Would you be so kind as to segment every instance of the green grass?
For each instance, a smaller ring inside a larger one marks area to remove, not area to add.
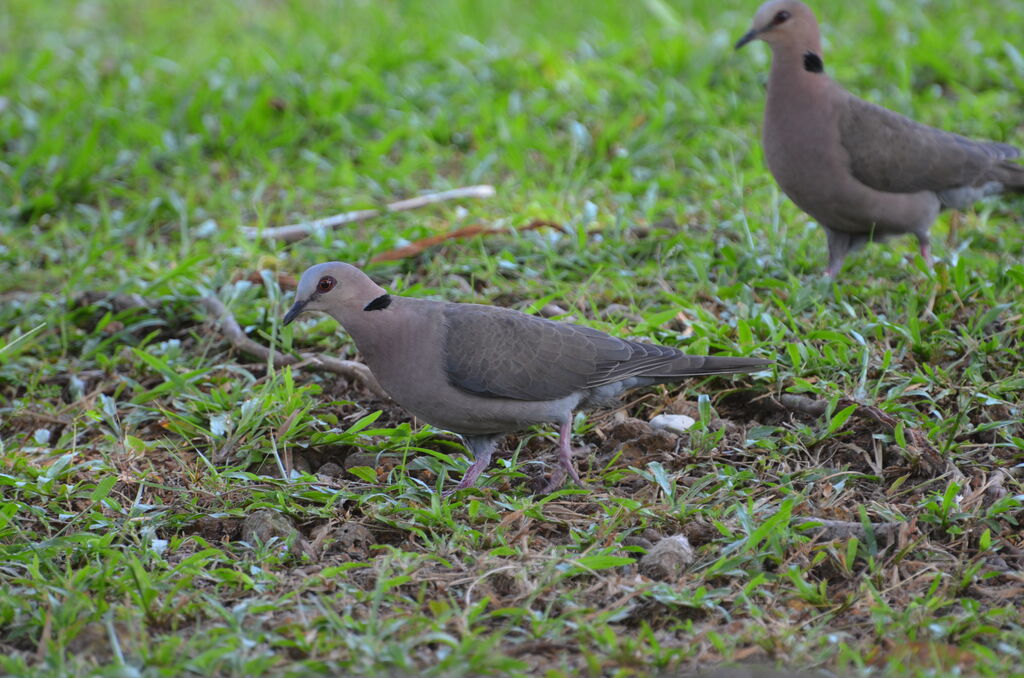
[[[1024,236],[1019,199],[980,204],[949,243],[946,216],[934,229],[939,264],[929,273],[906,239],[851,255],[837,287],[824,284],[825,236],[779,192],[763,165],[758,138],[768,55],[763,46],[731,51],[757,7],[737,0],[612,3],[467,2],[38,2],[6,0],[0,14],[0,673],[37,675],[670,675],[738,660],[847,675],[1009,675],[1022,672],[1021,574]],[[694,413],[702,422],[679,441],[637,430],[608,412],[579,417],[575,431],[595,451],[580,467],[593,491],[534,496],[527,487],[553,461],[550,430],[512,435],[479,489],[445,499],[436,491],[466,468],[458,444],[356,386],[311,369],[277,370],[235,350],[208,324],[197,298],[216,292],[257,342],[356,357],[353,345],[330,319],[310,318],[282,330],[279,318],[291,299],[275,280],[326,259],[352,261],[401,294],[535,309],[554,302],[580,323],[689,350],[775,357],[772,374],[706,380],[632,395],[623,413],[643,419],[665,410]],[[962,133],[1023,145],[1024,5],[1017,1],[901,3],[873,0],[822,7],[829,73],[868,99]],[[290,245],[245,240],[240,227],[280,225],[476,182],[495,185],[497,197],[389,215]],[[444,244],[406,261],[370,264],[374,254],[464,225],[523,226],[536,218],[563,227]],[[697,559],[673,582],[640,578],[635,561],[657,538],[687,534]],[[898,535],[822,540],[799,526],[806,518],[900,525]],[[784,394],[802,394],[831,403],[823,419],[771,406]],[[121,309],[103,298],[110,293],[143,295],[153,307]],[[898,423],[881,423],[849,402],[875,407]],[[280,470],[290,452],[300,473],[286,482]],[[616,303],[635,316],[601,313]]]

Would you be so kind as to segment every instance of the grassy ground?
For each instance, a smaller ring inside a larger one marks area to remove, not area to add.
[[[949,240],[946,217],[936,228],[937,268],[929,273],[906,240],[851,256],[838,286],[821,282],[825,236],[781,196],[763,166],[758,136],[768,55],[763,45],[732,53],[756,6],[750,2],[691,0],[632,2],[170,2],[5,0],[0,18],[0,673],[41,675],[309,675],[313,674],[618,676],[667,674],[739,661],[850,675],[1020,675],[1024,650],[1022,544],[1024,242],[1020,201],[984,203]],[[552,462],[553,432],[541,429],[512,437],[479,489],[442,499],[437,492],[466,466],[453,437],[424,427],[359,386],[309,368],[277,370],[234,349],[207,320],[197,298],[216,293],[260,343],[354,356],[353,346],[330,319],[308,318],[284,330],[278,321],[290,298],[277,282],[327,258],[359,263],[396,293],[532,309],[555,304],[578,322],[687,349],[778,358],[773,372],[634,393],[621,412],[579,416],[575,433],[594,450],[580,467],[591,488],[535,497],[529,490]],[[849,88],[897,110],[971,134],[1023,145],[1024,7],[1018,0],[901,2],[827,3],[826,65]],[[290,245],[246,240],[241,226],[274,226],[474,182],[495,184],[497,197],[388,216]],[[370,264],[378,253],[461,226],[520,227],[540,218],[561,226],[441,245],[409,260]],[[636,560],[663,536],[687,535],[697,557],[681,574],[641,577]],[[662,411],[692,413],[700,423],[682,438],[653,433],[641,422]],[[862,523],[856,537],[801,526],[807,518]],[[820,418],[780,404],[794,394],[828,402]],[[142,295],[152,308],[113,303],[111,293]],[[280,468],[289,453],[300,473],[284,482]]]

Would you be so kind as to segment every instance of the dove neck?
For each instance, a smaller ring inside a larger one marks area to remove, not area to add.
[[[353,337],[375,326],[385,316],[387,311],[391,306],[391,297],[388,297],[388,304],[382,309],[379,300],[380,294],[369,299],[363,298],[354,299],[340,308],[333,309],[331,314]]]
[[[797,48],[793,45],[777,45],[773,50],[772,61],[770,73],[770,82],[776,83],[790,79],[799,73],[804,73],[803,54],[810,50]]]
[[[369,300],[363,298],[338,310],[338,314],[332,314],[352,339],[375,373],[381,369],[380,360],[384,360],[395,350],[407,344],[414,344],[422,338],[422,327],[417,321],[422,314],[421,307],[429,308],[431,304],[422,300],[411,300],[400,296],[388,295],[381,289],[379,293]]]
[[[793,45],[781,45],[774,50],[768,86],[768,106],[772,108],[785,109],[801,101],[812,92],[825,90],[828,81],[820,55],[820,48],[816,51],[797,48]],[[807,57],[813,54],[818,60]],[[820,62],[821,68],[817,68]]]

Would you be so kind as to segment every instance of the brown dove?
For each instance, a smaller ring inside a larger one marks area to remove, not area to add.
[[[571,432],[573,410],[616,405],[620,394],[627,389],[685,379],[692,376],[755,371],[773,363],[757,358],[688,356],[675,349],[617,338],[589,327],[558,322],[499,307],[446,302],[390,295],[352,264],[331,262],[312,266],[301,275],[294,304],[283,318],[285,326],[305,311],[322,311],[332,316],[349,333],[378,382],[397,403],[428,424],[462,435],[474,460],[455,490],[469,488],[489,465],[492,452],[506,433],[541,424],[559,425],[559,459],[564,472],[553,474],[551,488],[561,483],[567,472],[577,484],[582,484],[572,461]]]
[[[763,139],[764,152],[769,169],[784,192],[825,229],[829,248],[828,275],[835,279],[847,254],[870,240],[883,240],[899,234],[913,234],[918,240],[922,256],[931,266],[929,230],[941,210],[961,209],[988,195],[1024,191],[1024,166],[1009,161],[1021,152],[1008,144],[973,140],[924,125],[851,95],[826,75],[817,21],[812,11],[799,0],[771,0],[759,7],[750,30],[736,43],[736,50],[756,39],[768,42],[773,54],[767,93]]]

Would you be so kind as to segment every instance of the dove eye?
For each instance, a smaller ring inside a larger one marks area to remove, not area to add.
[[[773,24],[777,25],[784,22],[790,18],[790,12],[783,10],[777,13],[773,19]]]
[[[328,292],[333,289],[336,285],[336,281],[333,277],[329,276],[324,276],[318,281],[317,286],[317,291],[320,293],[324,293]]]

